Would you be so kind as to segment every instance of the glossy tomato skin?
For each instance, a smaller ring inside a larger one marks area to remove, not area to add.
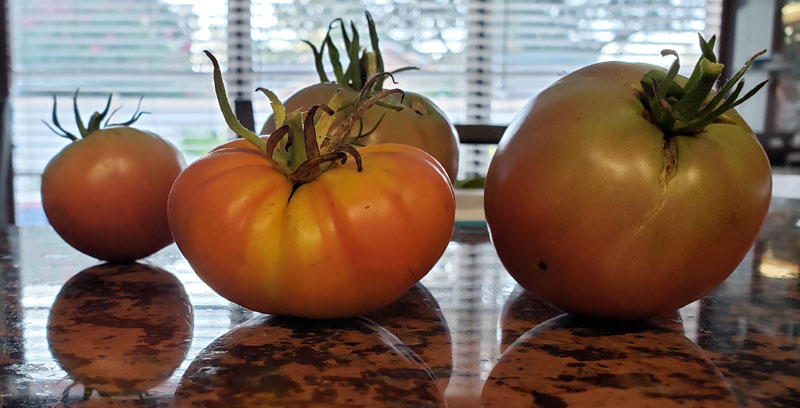
[[[43,172],[41,188],[42,204],[48,220],[58,234],[69,244],[81,252],[99,259],[114,262],[128,262],[148,256],[171,243],[172,239],[167,220],[167,198],[173,182],[185,165],[184,157],[174,146],[155,134],[129,127],[112,127],[95,131],[83,138],[69,144],[50,160]]]
[[[456,129],[441,109],[425,96],[412,92],[405,92],[401,103],[399,95],[390,95],[384,101],[404,107],[400,112],[376,105],[370,108],[363,118],[363,132],[376,129],[368,136],[360,140],[359,144],[366,146],[382,143],[395,143],[411,145],[427,152],[443,165],[452,181],[457,177],[459,161],[459,142]],[[344,94],[344,105],[352,105],[359,94],[353,90],[333,83],[318,83],[302,89],[288,98],[285,102],[287,113],[298,109],[305,112],[315,105],[328,103],[337,90],[341,89]],[[275,130],[275,123],[271,115],[262,127],[261,134],[269,134]],[[352,114],[352,109],[345,109],[337,113],[336,118],[343,118]],[[357,134],[357,127],[353,134]]]
[[[491,239],[505,268],[527,290],[567,312],[584,315],[623,318],[642,318],[672,311],[710,292],[733,271],[751,246],[768,209],[771,193],[771,171],[766,155],[752,132],[733,109],[695,136],[675,136],[665,145],[663,132],[647,120],[645,110],[638,97],[640,77],[654,66],[613,62],[595,64],[562,78],[531,101],[509,126],[489,167],[485,193],[485,208]]]
[[[429,271],[445,250],[452,232],[454,217],[454,197],[452,187],[443,169],[431,156],[411,146],[386,144],[362,148],[363,172],[358,172],[353,159],[294,189],[292,183],[247,142],[240,139],[227,143],[191,165],[178,177],[170,194],[169,221],[177,245],[201,279],[225,298],[255,311],[314,318],[344,317],[370,312],[397,299]]]

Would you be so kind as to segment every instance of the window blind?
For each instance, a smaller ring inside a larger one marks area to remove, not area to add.
[[[12,82],[11,86],[13,154],[17,224],[44,223],[39,194],[40,175],[46,164],[68,141],[53,134],[41,121],[50,121],[54,94],[58,99],[58,117],[67,130],[76,130],[71,101],[76,89],[80,88],[79,104],[84,120],[93,112],[103,108],[110,92],[116,94],[111,107],[123,106],[115,118],[125,120],[135,111],[139,97],[144,96],[141,109],[152,113],[143,116],[134,126],[155,132],[174,143],[191,160],[207,152],[208,148],[228,138],[227,129],[218,112],[211,85],[210,67],[201,51],[208,48],[224,61],[227,56],[226,3],[189,0],[120,0],[113,2],[98,0],[9,0]]]
[[[668,67],[671,59],[660,56],[661,49],[670,48],[680,52],[685,74],[691,68],[699,55],[697,33],[703,33],[707,38],[719,32],[722,0],[447,0],[389,1],[380,0],[336,1],[302,7],[292,2],[277,0],[252,0],[255,83],[271,88],[282,97],[317,81],[310,49],[300,41],[306,39],[319,46],[334,15],[347,22],[352,21],[362,33],[367,32],[363,10],[370,10],[379,30],[388,70],[410,65],[421,69],[397,75],[400,87],[428,95],[457,123],[506,125],[527,101],[561,76],[585,65],[608,60],[646,62]],[[482,145],[462,145],[459,178],[484,175],[494,147]],[[267,100],[256,98],[256,123],[262,124],[269,112]],[[338,40],[338,32],[333,30],[333,37]]]
[[[712,34],[719,30],[722,0],[333,0],[323,3],[300,0],[235,0],[210,2],[197,0],[9,0],[12,65],[13,144],[18,223],[43,223],[39,194],[39,177],[47,161],[68,141],[52,134],[40,121],[50,120],[53,93],[58,97],[58,111],[62,124],[70,126],[72,95],[80,87],[80,105],[84,118],[104,105],[108,93],[117,92],[116,104],[124,104],[120,117],[132,114],[139,97],[144,94],[143,109],[153,114],[143,116],[137,126],[159,133],[182,149],[190,162],[231,135],[218,112],[211,85],[210,64],[201,50],[210,49],[221,62],[232,98],[253,99],[257,130],[269,114],[267,100],[252,90],[257,86],[268,87],[284,99],[297,90],[318,81],[309,47],[300,40],[320,44],[332,19],[339,17],[348,24],[352,21],[364,38],[368,37],[364,10],[371,13],[381,34],[380,42],[388,70],[412,65],[421,69],[397,74],[398,87],[426,94],[442,108],[453,122],[472,124],[507,124],[524,103],[562,75],[589,63],[607,60],[643,61],[665,66],[672,61],[658,54],[664,47],[680,51],[684,67],[691,67],[697,55],[697,33]],[[462,145],[461,178],[485,172],[492,146]],[[334,41],[340,41],[339,28],[332,30]]]
[[[328,30],[329,24],[335,18],[341,18],[348,28],[352,21],[360,34],[362,46],[369,47],[367,24],[364,14],[365,10],[371,13],[379,32],[382,53],[387,71],[409,66],[420,68],[416,71],[407,71],[396,75],[397,86],[410,91],[421,92],[432,99],[457,123],[465,120],[463,101],[466,95],[465,58],[464,51],[467,34],[465,15],[466,1],[459,0],[381,1],[377,0],[361,1],[334,0],[320,4],[301,5],[296,2],[277,0],[252,0],[252,20],[253,64],[256,84],[269,88],[283,98],[304,87],[319,81],[315,68],[311,48],[301,41],[305,39],[319,48]],[[257,122],[263,123],[269,113],[266,98],[255,98]],[[342,50],[342,40],[338,23],[330,33],[336,45]]]

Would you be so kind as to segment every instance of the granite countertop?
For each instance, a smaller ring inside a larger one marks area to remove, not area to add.
[[[483,225],[457,225],[451,244],[437,266],[399,301],[370,315],[341,320],[313,321],[257,314],[226,302],[199,280],[173,244],[140,263],[120,266],[104,265],[68,247],[49,227],[14,227],[0,239],[0,279],[2,307],[0,321],[0,407],[248,407],[271,406],[312,407],[552,407],[595,406],[800,407],[800,199],[775,198],[756,244],[729,279],[710,295],[671,314],[644,321],[629,322],[587,320],[563,314],[523,292],[501,266]]]

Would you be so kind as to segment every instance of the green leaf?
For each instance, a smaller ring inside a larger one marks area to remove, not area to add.
[[[69,132],[64,129],[60,124],[57,117],[57,99],[55,95],[53,95],[53,101],[52,118],[53,124],[55,128],[43,120],[43,123],[52,131],[59,136],[64,137],[72,141],[76,141],[78,138]]]
[[[341,84],[344,80],[344,75],[339,53],[329,34],[325,40],[327,44],[328,48],[328,52],[331,64],[332,65],[337,84]]]
[[[314,57],[316,70],[318,75],[321,82],[329,82],[328,78],[325,72],[322,57],[322,52],[317,50],[317,49],[311,42],[306,40],[301,41],[305,43],[311,47]]]
[[[77,100],[80,88],[77,88],[73,98],[73,107],[78,129],[81,136],[85,137],[88,133],[83,123],[79,112]]]
[[[700,46],[703,57],[707,59],[712,62],[716,63],[717,59],[715,53],[713,52],[713,48],[716,40],[716,36],[712,36],[710,41],[706,41],[701,34],[698,34],[700,42]]]
[[[276,129],[282,127],[284,123],[286,115],[285,108],[276,94],[269,90],[261,87],[260,87],[255,90],[260,91],[266,95],[270,103],[271,108],[273,111],[273,115],[276,125]]]
[[[102,120],[106,115],[110,106],[113,94],[109,94],[109,95],[105,109],[101,112],[95,112],[90,118],[88,125],[87,131],[90,133],[100,129],[100,127]]]
[[[148,114],[151,112],[141,111],[140,112],[142,101],[145,96],[141,96],[138,102],[137,107],[132,117],[128,121],[119,123],[110,124],[106,123],[106,126],[128,126],[134,123],[144,114]],[[110,115],[109,118],[110,120]]]
[[[362,86],[360,60],[359,52],[360,54],[359,36],[355,25],[351,21],[351,27],[353,38],[348,51],[348,56],[350,60],[350,69],[352,67],[350,79],[351,80],[350,87],[356,90],[361,90]]]
[[[384,66],[384,62],[382,56],[379,45],[379,39],[374,21],[369,12],[365,10],[365,13],[368,25],[370,39],[371,41],[372,51],[375,55],[376,69],[376,73],[381,73],[385,70]],[[376,87],[377,91],[382,90],[383,86],[383,79],[379,81]]]
[[[266,142],[257,135],[242,125],[236,117],[230,105],[227,95],[222,76],[221,69],[217,60],[210,51],[204,50],[204,52],[212,62],[213,68],[213,76],[215,92],[220,109],[227,125],[238,135],[246,139],[254,145],[264,154],[266,154]]]
[[[345,46],[345,50],[349,51],[351,47],[351,43],[350,39],[346,30],[346,25],[342,19],[340,18],[336,18],[338,19],[334,19],[331,23],[332,24],[338,21],[340,24],[340,28]]]

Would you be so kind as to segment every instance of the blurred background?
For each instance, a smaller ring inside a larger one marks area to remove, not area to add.
[[[58,99],[58,114],[66,130],[75,130],[71,96],[80,87],[79,105],[84,118],[103,107],[110,92],[116,96],[111,108],[122,107],[115,118],[125,120],[135,111],[139,98],[143,95],[142,109],[152,113],[142,117],[136,126],[157,133],[175,143],[190,162],[232,136],[224,123],[213,94],[211,65],[201,50],[211,50],[221,62],[232,98],[253,102],[255,124],[258,130],[270,112],[266,99],[252,91],[259,86],[269,88],[283,98],[317,81],[311,50],[302,40],[320,44],[333,17],[353,22],[367,38],[365,9],[375,18],[387,70],[413,65],[421,69],[397,75],[400,87],[427,95],[443,108],[453,122],[460,125],[493,125],[500,133],[465,135],[475,128],[465,127],[461,135],[482,143],[462,144],[460,179],[484,173],[498,136],[524,103],[562,75],[593,62],[612,60],[636,61],[668,66],[672,59],[659,56],[664,47],[679,51],[684,72],[689,72],[698,55],[697,34],[719,37],[717,49],[720,59],[735,71],[757,50],[768,49],[745,78],[750,85],[770,77],[770,86],[739,109],[760,137],[774,165],[784,167],[800,164],[800,137],[796,134],[800,109],[800,3],[782,0],[337,0],[222,0],[5,0],[7,54],[9,58],[5,140],[12,152],[6,169],[13,196],[8,209],[17,225],[46,224],[39,197],[40,175],[48,160],[68,142],[49,131],[41,120],[51,121],[54,94]],[[333,30],[334,41],[340,41],[339,30]]]

